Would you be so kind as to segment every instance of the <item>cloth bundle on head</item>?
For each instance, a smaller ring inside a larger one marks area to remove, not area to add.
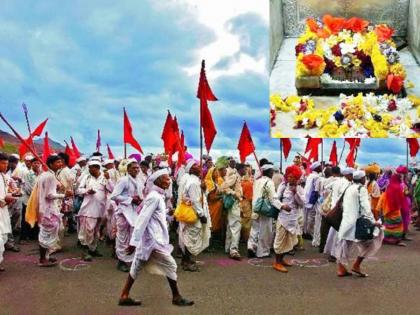
[[[266,163],[268,164],[263,164],[265,165],[261,166],[261,170],[264,171],[272,169],[274,169],[274,165],[271,163]]]
[[[355,171],[355,169],[351,168],[346,168],[342,171],[342,175],[346,176],[347,175],[352,175]]]
[[[215,164],[215,167],[218,169],[226,168],[229,164],[229,159],[230,161],[229,157],[225,156],[222,156],[218,158]]]
[[[25,161],[31,161],[35,158],[34,157],[31,153],[29,153],[25,155],[24,158]]]
[[[365,172],[368,174],[379,174],[381,170],[380,166],[376,163],[371,163],[373,164],[369,164],[365,169]]]
[[[406,166],[402,165],[400,165],[396,170],[397,173],[400,174],[407,174],[408,172],[408,168]]]
[[[366,173],[365,172],[360,170],[357,170],[353,172],[353,179],[355,180],[359,180],[366,176]]]
[[[86,157],[82,156],[81,156],[75,160],[77,161],[75,162],[79,163],[85,161],[87,161]]]
[[[191,168],[194,164],[196,164],[200,163],[193,158],[192,158],[188,160],[186,165],[185,168],[185,172],[188,173],[189,173]]]
[[[317,161],[311,164],[310,168],[312,171],[321,166],[321,163]]]
[[[298,180],[300,179],[303,174],[303,173],[300,167],[296,165],[290,165],[292,166],[288,166],[285,171],[285,175],[286,179],[290,177],[294,178]]]
[[[105,161],[104,159],[103,166],[105,166],[109,164],[113,164],[114,162],[114,160],[112,159],[106,159]]]

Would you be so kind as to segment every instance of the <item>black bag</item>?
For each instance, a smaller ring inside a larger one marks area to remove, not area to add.
[[[350,186],[350,184],[344,191],[332,209],[326,214],[325,219],[327,223],[331,226],[337,231],[339,230],[341,224],[343,212],[343,201],[344,195],[346,191]]]
[[[360,190],[362,186],[360,186],[358,192],[359,190],[359,217],[356,222],[356,226],[355,237],[358,240],[364,241],[373,239],[373,234],[375,227],[374,223],[372,223],[372,221],[365,217],[361,215],[360,206],[361,205],[360,200]]]

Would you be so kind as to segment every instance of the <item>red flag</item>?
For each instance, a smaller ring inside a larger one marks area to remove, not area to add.
[[[27,139],[25,139],[25,140],[28,145],[33,146],[33,138],[41,136],[42,133],[48,120],[48,118],[41,123],[41,124],[36,127],[34,131],[33,130]],[[21,143],[19,147],[19,154],[21,158],[28,152],[30,151],[24,143]]]
[[[208,83],[205,72],[205,63],[203,59],[201,69],[198,89],[197,96],[200,100],[200,111],[201,117],[200,124],[201,124],[200,128],[204,128],[203,129],[205,144],[207,152],[209,152],[217,132],[210,110],[209,110],[207,101],[217,101],[216,97],[213,93]]]
[[[3,148],[5,144],[3,139],[0,137],[0,148]]]
[[[80,157],[81,155],[81,154],[76,145],[72,137],[70,137],[71,140],[72,150],[76,158],[76,159]]]
[[[169,110],[167,116],[162,132],[161,139],[163,140],[165,153],[170,154],[170,153],[173,148],[175,141],[176,143],[176,138],[173,132],[174,124],[174,120]]]
[[[418,141],[416,138],[408,138],[406,139],[409,146],[410,151],[410,155],[411,157],[415,157],[417,154],[420,148]]]
[[[132,127],[127,114],[124,107],[124,143],[128,143],[129,144],[143,154],[143,153],[142,149],[140,145],[134,137],[132,131],[133,133]]]
[[[329,160],[332,164],[333,166],[337,166],[338,160],[337,154],[337,150],[336,141],[334,141],[333,144],[330,155]]]
[[[352,149],[360,146],[361,140],[360,138],[346,138],[345,141],[349,143],[350,147],[350,149]]]
[[[311,161],[318,161],[319,157],[318,156],[318,147],[322,140],[321,138],[308,138],[307,145],[305,151],[305,153],[309,152],[308,160]]]
[[[180,141],[178,155],[177,168],[178,170],[181,166],[181,165],[185,163],[185,142],[184,135],[183,131],[181,132]]]
[[[246,122],[244,122],[242,131],[239,140],[237,148],[238,148],[240,156],[241,163],[245,162],[247,156],[255,151],[255,147],[252,139],[251,134],[247,126]]]
[[[100,152],[101,142],[100,130],[98,129],[97,135],[96,150],[98,152]]]
[[[110,146],[108,145],[110,144],[107,144],[108,158],[111,159],[115,159],[112,151],[111,150]]]
[[[31,138],[37,137],[41,136],[42,133],[48,120],[48,118],[42,122],[31,134]]]
[[[352,149],[351,148],[346,158],[346,163],[348,167],[354,167],[355,163],[355,154],[357,149],[355,148]]]
[[[291,141],[289,138],[282,138],[281,140],[283,149],[283,153],[286,160],[287,160],[289,154],[292,146]]]
[[[73,151],[70,147],[66,141],[65,144],[66,142],[65,152],[63,152],[69,156],[69,167],[73,167],[76,163],[76,159],[75,155]]]
[[[48,132],[45,132],[44,142],[43,147],[42,160],[45,164],[49,155],[50,156],[52,153],[49,144]],[[47,169],[45,166],[43,167],[44,171],[47,171],[48,167]]]

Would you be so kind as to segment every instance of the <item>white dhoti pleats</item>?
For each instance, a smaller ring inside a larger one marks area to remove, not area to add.
[[[335,254],[335,249],[337,245],[337,232],[334,228],[330,227],[329,232],[324,249],[324,253],[330,255],[330,256],[334,256]]]
[[[123,214],[116,214],[116,224],[117,228],[116,239],[116,254],[119,260],[128,263],[133,261],[134,253],[130,255],[127,252],[128,247],[129,249],[131,237],[133,232],[133,228],[128,222]]]
[[[79,216],[78,219],[79,223],[79,227],[78,238],[80,242],[83,246],[87,246],[91,251],[95,251],[97,247],[99,236],[99,231],[101,219],[99,218],[92,218],[83,216]]]
[[[164,276],[176,281],[177,277],[176,270],[177,272],[177,265],[175,259],[168,253],[158,250],[154,250],[147,261],[140,260],[139,251],[135,251],[133,262],[130,269],[130,276],[135,280],[140,270],[144,268],[148,273]]]
[[[0,264],[1,264],[4,258],[5,245],[8,239],[8,238],[7,234],[0,234]]]
[[[207,223],[203,225],[199,220],[193,224],[186,224],[181,222],[179,225],[179,242],[180,248],[184,251],[185,247],[192,255],[196,256],[198,255],[205,249],[209,246],[211,232]]]
[[[255,253],[257,257],[262,257],[269,256],[273,240],[273,222],[272,218],[260,216],[256,220],[252,220],[251,230],[250,235],[248,239],[247,248]]]
[[[39,222],[39,235],[38,237],[40,246],[49,250],[50,253],[60,248],[60,244],[59,236],[60,230],[62,230],[63,225],[61,220],[62,214],[58,215],[52,215],[49,217],[42,217],[41,222]]]

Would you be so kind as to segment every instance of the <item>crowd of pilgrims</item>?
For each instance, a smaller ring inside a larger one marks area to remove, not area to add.
[[[234,157],[221,156],[214,162],[210,156],[203,156],[201,163],[190,156],[182,167],[170,166],[165,155],[149,155],[140,161],[133,159],[106,159],[99,153],[94,153],[89,158],[79,157],[74,166],[69,167],[69,157],[63,153],[49,156],[46,162],[50,170],[44,171],[41,163],[29,153],[20,161],[19,156],[0,153],[0,270],[5,250],[19,251],[18,243],[35,238],[39,243],[39,266],[48,267],[58,264],[54,254],[62,250],[64,235],[77,233],[82,259],[88,261],[103,256],[98,249],[98,244],[104,243],[111,247],[118,270],[130,273],[119,303],[123,305],[137,305],[141,302],[129,298],[129,290],[141,268],[167,277],[172,290],[174,304],[183,306],[194,303],[181,297],[176,286],[177,265],[172,255],[180,257],[182,270],[194,272],[199,270],[195,258],[210,246],[222,243],[228,258],[241,260],[243,255],[261,258],[270,257],[274,250],[273,269],[280,272],[287,272],[292,263],[286,257],[304,249],[304,240],[308,241],[332,262],[337,262],[337,275],[341,277],[353,274],[366,277],[360,266],[364,258],[374,255],[383,244],[406,246],[411,220],[418,227],[417,205],[420,200],[420,179],[416,171],[403,166],[385,169],[374,163],[360,169],[346,168],[318,162],[309,164],[297,156],[283,174],[268,159],[262,159],[254,170],[250,165],[238,163]],[[373,240],[362,241],[355,238],[356,220],[362,216],[368,218],[375,227]],[[176,222],[174,212],[181,203],[190,205],[198,218],[193,222]],[[338,231],[328,224],[325,215],[339,202],[343,210],[343,217]],[[255,210],[262,202],[269,202],[273,214],[265,215]],[[356,260],[349,266],[351,256]]]

